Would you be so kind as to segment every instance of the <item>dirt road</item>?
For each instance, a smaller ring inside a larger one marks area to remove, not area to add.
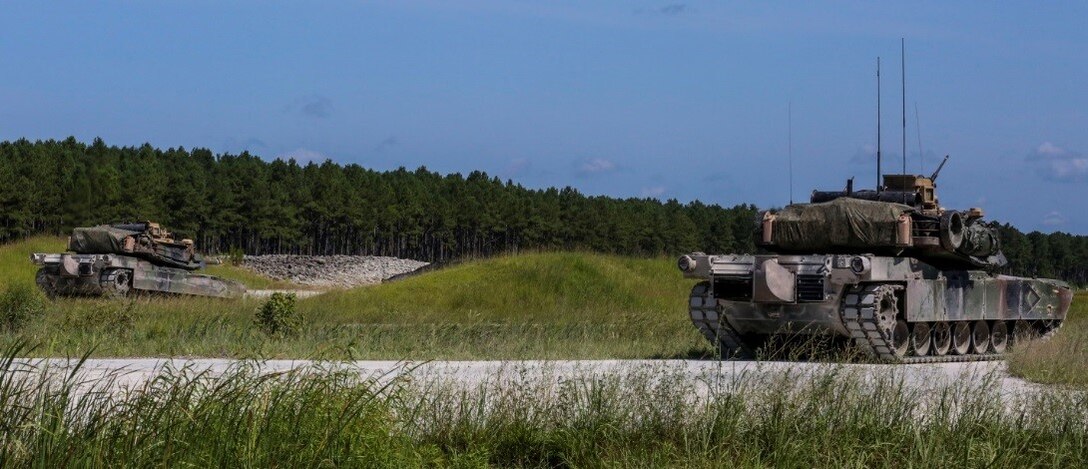
[[[1004,361],[905,365],[847,364],[820,363],[677,360],[470,361],[399,362],[395,361],[317,362],[302,360],[241,361],[225,359],[173,359],[127,358],[122,359],[92,359],[83,364],[82,373],[86,379],[93,380],[106,375],[116,377],[118,386],[139,386],[165,369],[187,369],[192,372],[208,372],[214,375],[244,363],[258,366],[262,372],[273,372],[305,367],[345,369],[365,375],[378,375],[388,378],[408,375],[414,382],[438,382],[466,386],[490,385],[531,381],[556,382],[578,378],[640,373],[651,375],[668,375],[698,382],[703,387],[733,386],[756,387],[774,383],[774,377],[800,380],[832,373],[857,377],[866,382],[889,377],[900,380],[905,388],[922,392],[948,385],[954,382],[977,384],[994,383],[1000,386],[1003,395],[1013,397],[1044,388],[1008,375]],[[25,362],[37,369],[65,370],[76,362],[62,359],[29,359]]]

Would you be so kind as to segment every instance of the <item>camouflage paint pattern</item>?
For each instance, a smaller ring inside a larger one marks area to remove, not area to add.
[[[184,269],[157,265],[137,257],[115,254],[76,254],[70,253],[54,254],[36,253],[31,255],[31,261],[40,266],[37,280],[40,287],[50,295],[71,296],[100,296],[114,294],[115,288],[106,280],[110,272],[123,272],[127,274],[127,286],[133,290],[149,292],[229,298],[236,298],[244,295],[245,287],[237,282],[206,275],[196,274]]]
[[[1074,293],[1069,285],[1058,280],[992,275],[984,271],[942,271],[914,258],[864,255],[710,255],[695,253],[681,257],[679,264],[686,278],[708,280],[722,316],[740,334],[776,334],[787,330],[800,333],[826,333],[844,336],[849,335],[839,313],[843,297],[851,287],[867,284],[900,285],[903,289],[901,313],[908,322],[964,321],[991,320],[1059,321],[1065,319]]]

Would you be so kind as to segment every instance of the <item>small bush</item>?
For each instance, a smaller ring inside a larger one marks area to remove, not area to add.
[[[229,265],[236,266],[240,266],[243,264],[245,255],[243,250],[241,248],[233,247],[228,251],[227,257],[227,261]]]
[[[269,335],[280,337],[297,335],[302,325],[303,318],[296,308],[296,294],[276,292],[265,302],[257,312],[255,320],[256,325]]]
[[[8,331],[18,330],[29,320],[34,317],[39,316],[43,313],[45,304],[44,298],[40,291],[31,286],[17,283],[9,286],[0,296],[0,327]]]

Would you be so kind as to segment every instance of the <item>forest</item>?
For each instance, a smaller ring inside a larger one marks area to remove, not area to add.
[[[72,227],[122,221],[155,220],[182,236],[194,239],[200,249],[213,254],[239,250],[249,254],[287,253],[388,255],[438,262],[527,250],[582,250],[640,256],[673,255],[698,250],[708,252],[754,252],[752,233],[758,209],[750,204],[727,207],[695,201],[685,204],[672,200],[588,196],[571,187],[532,189],[476,171],[443,175],[424,168],[377,171],[350,164],[265,160],[253,154],[216,154],[206,149],[107,146],[100,138],[88,145],[71,137],[62,141],[0,141],[0,243],[42,234],[65,235]],[[998,225],[1009,264],[1004,270],[1011,274],[1061,278],[1079,285],[1088,284],[1088,237],[1061,233],[1023,233],[1008,224]]]

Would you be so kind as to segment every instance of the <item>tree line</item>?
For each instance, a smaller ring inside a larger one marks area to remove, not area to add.
[[[726,207],[696,201],[684,204],[674,200],[588,196],[571,187],[532,189],[476,171],[443,175],[426,169],[378,171],[351,164],[264,160],[247,152],[215,154],[207,149],[108,146],[100,138],[87,145],[72,138],[60,141],[0,141],[0,242],[41,234],[64,235],[74,227],[121,221],[155,220],[181,236],[191,237],[203,251],[216,254],[238,249],[250,254],[352,254],[387,255],[437,262],[526,250],[578,249],[629,255],[671,255],[698,250],[708,252],[755,252],[752,235],[758,208],[749,204]],[[1081,284],[1088,283],[1088,237],[1065,234],[1022,233],[1008,224],[998,226],[1010,264],[1008,273],[1059,277]]]

